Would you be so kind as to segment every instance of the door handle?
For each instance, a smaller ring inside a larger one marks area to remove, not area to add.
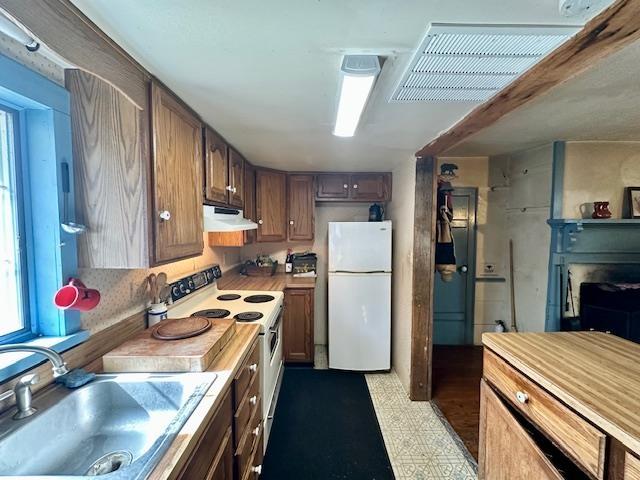
[[[468,271],[468,266],[466,265],[464,265],[460,267],[459,271],[462,273],[467,273]]]

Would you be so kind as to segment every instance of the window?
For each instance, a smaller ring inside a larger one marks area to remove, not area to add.
[[[1,211],[0,224],[0,280],[3,286],[0,290],[0,305],[2,305],[2,317],[0,323],[0,342],[13,340],[31,333],[28,308],[26,281],[26,255],[22,206],[23,202],[22,196],[20,167],[22,163],[18,161],[17,122],[18,116],[16,112],[0,107],[0,207]]]

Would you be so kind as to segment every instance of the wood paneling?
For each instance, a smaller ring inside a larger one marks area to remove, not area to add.
[[[554,332],[556,333],[483,334],[483,344],[515,368],[604,432],[612,436],[633,452],[640,452],[640,418],[637,413],[640,394],[640,345],[609,334],[596,332]]]
[[[591,425],[535,384],[519,373],[490,351],[485,350],[484,359],[484,378],[499,391],[523,414],[555,443],[562,450],[595,478],[602,479],[604,475],[606,438],[604,434]],[[515,399],[518,392],[527,396],[525,403]]]
[[[314,360],[314,289],[287,289],[285,292],[285,300],[283,326],[283,353],[285,362],[296,363],[312,363]]]
[[[416,170],[413,259],[413,288],[411,348],[410,396],[411,400],[431,400],[431,361],[433,341],[432,335],[433,321],[433,292],[435,248],[435,230],[436,160],[431,157],[417,159]]]
[[[241,154],[231,147],[229,150],[229,178],[231,189],[229,193],[229,204],[235,207],[242,208],[244,203],[244,159]]]
[[[428,144],[416,153],[417,157],[440,155],[465,139],[496,122],[510,112],[547,92],[552,88],[574,77],[595,64],[603,58],[616,52],[640,38],[640,0],[618,0],[589,21],[580,32],[559,47],[513,82],[492,99],[478,107],[446,132]]]
[[[289,212],[288,231],[288,237],[289,241],[312,241],[314,238],[315,225],[314,218],[315,209],[314,194],[314,179],[313,175],[303,175],[293,174],[288,176],[288,208]]]
[[[148,102],[147,84],[149,77],[148,73],[121,48],[67,0],[41,0],[35,1],[13,0],[0,0],[0,8],[26,27],[45,44],[71,64],[96,76],[103,79],[118,89],[142,110],[146,111]]]
[[[562,476],[552,465],[541,450],[486,383],[482,380],[481,387],[480,441],[479,462],[479,479],[484,480],[513,480],[517,479],[556,480],[563,480]]]
[[[344,174],[336,173],[334,174],[318,174],[316,177],[317,183],[316,198],[317,200],[340,199],[349,199],[349,192],[350,174]]]
[[[161,263],[192,256],[201,255],[203,250],[202,167],[202,125],[195,115],[161,86],[153,81],[152,86],[153,175],[154,182],[155,262]],[[160,214],[165,211],[170,213],[170,219],[166,220],[161,219]]]
[[[365,173],[361,174],[352,174],[350,179],[351,199],[358,201],[373,201],[382,202],[391,200],[391,174],[383,173]]]
[[[256,208],[258,221],[257,238],[258,242],[281,242],[286,240],[287,236],[286,175],[284,172],[258,168],[256,171]]]
[[[150,264],[150,224],[148,203],[150,193],[148,188],[149,172],[147,113],[141,110],[111,85],[92,75],[80,70],[65,70],[66,87],[71,93],[71,110],[73,150],[76,185],[76,207],[84,224],[88,227],[87,231],[78,237],[78,253],[80,266],[87,268],[147,268]]]
[[[255,222],[257,221],[256,212],[256,174],[255,167],[245,160],[244,169],[244,217]],[[256,241],[256,229],[252,230],[247,230],[243,232],[245,245]]]
[[[225,141],[216,133],[211,128],[205,127],[205,177],[204,200],[211,203],[226,204],[228,200],[229,171],[228,154],[228,147]]]

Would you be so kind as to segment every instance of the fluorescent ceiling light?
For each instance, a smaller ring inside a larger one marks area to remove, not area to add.
[[[333,134],[342,137],[349,137],[353,136],[380,69],[378,57],[374,55],[348,55],[343,58],[341,70],[341,87],[337,115]]]

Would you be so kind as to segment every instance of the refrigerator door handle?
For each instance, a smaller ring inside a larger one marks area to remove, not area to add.
[[[391,273],[383,270],[361,271],[358,271],[340,270],[336,270],[329,273],[341,273],[362,274],[372,274]]]

